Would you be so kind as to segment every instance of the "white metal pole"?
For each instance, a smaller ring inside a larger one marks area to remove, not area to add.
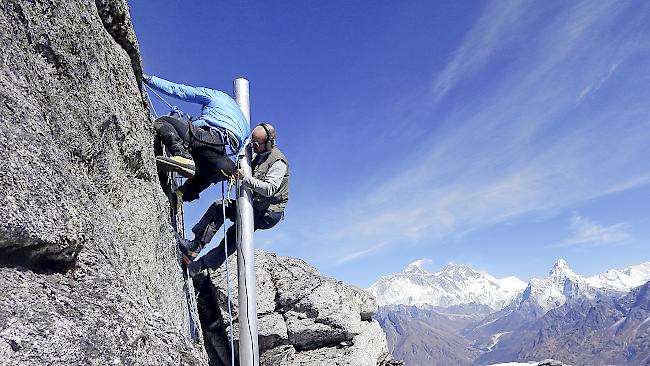
[[[238,262],[238,296],[239,342],[239,366],[259,366],[259,360],[256,296],[256,282],[254,249],[254,223],[252,203],[252,191],[238,182],[237,191],[237,207],[238,217],[237,224],[238,252],[237,256]],[[239,78],[234,81],[234,89],[235,99],[250,125],[249,84],[247,79]],[[240,167],[248,175],[252,173],[250,164],[251,156],[250,145],[246,145],[244,155],[240,160]]]

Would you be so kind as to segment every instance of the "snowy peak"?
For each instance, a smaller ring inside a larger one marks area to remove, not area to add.
[[[522,297],[518,307],[520,307],[527,302],[533,302],[540,306],[545,312],[563,304],[569,299],[578,298],[587,298],[594,299],[605,294],[615,292],[622,293],[630,291],[632,288],[640,286],[650,280],[650,261],[620,270],[612,269],[600,275],[585,277],[572,271],[564,259],[559,259],[549,272],[549,277],[541,279],[532,279]]]
[[[510,276],[500,279],[495,279],[495,280],[501,287],[506,288],[524,288],[528,285],[527,284],[518,278],[514,276]]]
[[[578,277],[570,268],[567,263],[564,259],[558,259],[555,263],[553,267],[549,272],[550,277],[560,278],[564,279],[565,278],[574,278]]]
[[[431,274],[423,268],[422,267],[419,260],[408,265],[408,266],[401,272],[405,274],[424,275]]]
[[[623,273],[629,276],[638,280],[643,280],[645,283],[645,279],[650,278],[650,262],[645,262],[638,265],[628,267],[622,270]]]
[[[565,270],[570,270],[570,269],[567,263],[564,259],[558,259],[555,263],[549,274],[551,274],[551,275],[555,272],[561,272]]]
[[[432,273],[422,267],[429,260],[419,260],[409,264],[403,271],[393,275],[382,277],[368,289],[376,298],[379,305],[447,306],[462,305],[473,303],[486,305],[497,311],[514,301],[513,305],[520,308],[530,305],[544,313],[563,304],[568,300],[576,298],[586,298],[595,299],[606,293],[617,292],[626,292],[650,280],[650,261],[620,270],[610,270],[601,275],[586,277],[575,273],[563,259],[558,259],[549,272],[549,276],[541,279],[533,279],[527,284],[515,277],[509,277],[498,279],[488,274],[476,270],[466,265],[450,263],[438,272]]]
[[[439,276],[444,276],[448,277],[452,279],[464,280],[470,278],[478,278],[485,275],[481,273],[476,271],[470,267],[466,265],[450,263],[445,266],[440,272],[435,274]],[[487,277],[492,277],[488,275]]]
[[[541,279],[531,279],[523,295],[519,304],[519,308],[529,303],[533,303],[541,307],[544,313],[551,309],[559,306],[563,304],[569,299],[581,297],[587,297],[593,299],[596,295],[596,289],[588,283],[584,277],[572,271],[565,260],[559,258],[549,272],[549,277]]]
[[[620,270],[612,269],[600,275],[597,275],[586,278],[587,282],[592,286],[599,288],[607,289],[620,292],[627,292],[632,288],[640,286],[650,280],[650,262],[645,262],[638,265],[631,266]]]
[[[401,272],[394,275],[382,277],[368,289],[377,299],[378,305],[394,305],[399,304],[421,306],[425,305],[436,306],[449,306],[473,303],[486,305],[494,309],[500,309],[508,303],[525,288],[526,284],[513,276],[503,279],[497,279],[489,275],[477,271],[466,265],[454,264],[447,264],[441,271],[434,273],[428,272],[421,266],[423,259],[410,264]]]

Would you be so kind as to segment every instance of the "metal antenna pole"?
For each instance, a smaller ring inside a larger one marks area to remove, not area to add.
[[[239,365],[244,366],[259,366],[259,360],[256,296],[256,282],[254,248],[254,223],[252,203],[252,190],[238,183],[237,192],[237,209],[238,217],[237,224],[238,252],[237,256],[238,270],[238,299],[239,337]],[[234,89],[235,99],[250,125],[249,86],[248,79],[239,78],[234,81]],[[251,156],[250,146],[245,146],[245,155],[240,160],[240,166],[249,176],[252,172],[250,164]]]

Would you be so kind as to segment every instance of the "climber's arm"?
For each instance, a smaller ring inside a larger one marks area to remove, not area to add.
[[[174,83],[155,76],[151,76],[145,79],[145,81],[149,86],[166,94],[175,97],[184,101],[204,105],[208,105],[211,99],[209,93],[210,89],[201,87],[195,87]]]

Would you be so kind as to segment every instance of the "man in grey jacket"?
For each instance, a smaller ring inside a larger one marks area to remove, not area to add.
[[[252,175],[244,175],[242,170],[237,171],[243,184],[253,191],[254,230],[259,229],[263,230],[273,228],[283,217],[288,200],[289,178],[289,168],[287,159],[275,145],[276,133],[273,126],[266,123],[261,123],[252,132],[251,144],[256,155],[252,162]],[[224,223],[223,212],[223,202],[219,200],[212,204],[192,230],[195,236],[194,240],[182,240],[179,245],[181,250],[184,254],[184,259],[192,276],[206,268],[216,269],[227,259],[224,250],[225,243],[223,238],[218,246],[199,258],[195,259],[204,246],[208,244],[216,233]],[[236,225],[232,224],[227,230],[228,248],[228,256],[236,250]],[[236,201],[227,202],[225,209],[226,217],[235,224],[237,217]]]

